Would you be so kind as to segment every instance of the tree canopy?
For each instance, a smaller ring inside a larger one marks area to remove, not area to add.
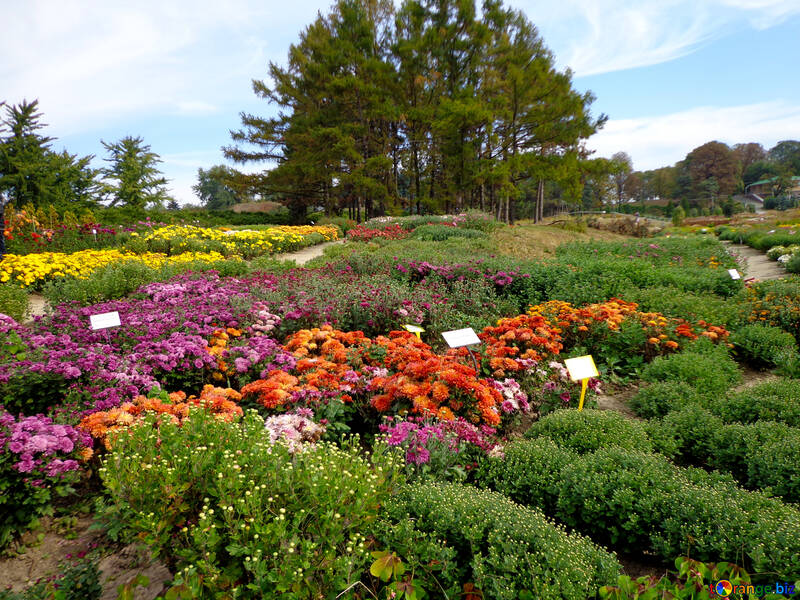
[[[559,72],[536,29],[522,12],[505,7],[500,0],[485,0],[480,11],[473,0],[406,0],[397,10],[391,0],[338,0],[328,15],[321,15],[301,33],[299,41],[290,47],[286,66],[269,63],[269,81],[253,81],[254,92],[280,110],[272,119],[242,113],[242,129],[231,132],[234,144],[223,149],[227,157],[240,163],[265,161],[275,166],[262,172],[237,178],[257,193],[277,193],[285,197],[296,216],[311,206],[323,206],[329,211],[346,206],[354,216],[372,216],[399,207],[415,211],[478,208],[513,217],[514,200],[523,193],[523,183],[560,180],[578,196],[582,161],[589,155],[582,143],[606,120],[589,115],[593,95],[573,90],[570,71]]]
[[[141,137],[126,136],[117,142],[113,143],[100,142],[109,154],[105,161],[111,164],[100,170],[105,180],[105,191],[111,198],[110,206],[120,205],[139,211],[147,207],[161,207],[168,198],[165,187],[167,181],[156,166],[161,162],[159,155],[150,151],[150,145],[145,145]]]
[[[11,204],[19,208],[27,204],[37,207],[49,204],[60,206],[67,204],[89,204],[95,202],[98,189],[97,172],[89,166],[93,156],[79,157],[66,151],[56,152],[51,147],[52,137],[44,136],[39,131],[47,126],[41,122],[42,114],[39,110],[37,100],[30,102],[24,100],[16,105],[0,104],[5,110],[5,115],[0,122],[0,196],[5,196]]]

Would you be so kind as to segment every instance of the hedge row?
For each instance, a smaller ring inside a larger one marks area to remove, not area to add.
[[[623,552],[653,551],[666,561],[677,555],[690,555],[701,560],[742,562],[757,572],[769,571],[787,577],[800,571],[800,511],[762,493],[746,491],[738,487],[731,477],[698,469],[677,467],[664,456],[637,449],[609,447],[582,455],[571,449],[559,447],[553,440],[539,438],[513,443],[507,447],[505,459],[488,459],[479,466],[476,475],[479,485],[492,488],[523,504],[540,507],[563,523],[591,536],[598,543],[609,544]]]
[[[537,509],[520,506],[500,494],[466,485],[452,484],[426,484],[407,487],[384,504],[383,513],[395,525],[385,528],[383,533],[378,533],[379,540],[391,549],[414,554],[417,561],[430,564],[437,554],[442,555],[441,545],[451,549],[450,555],[458,557],[454,564],[448,562],[437,576],[438,587],[447,591],[449,597],[460,597],[464,582],[472,583],[482,593],[482,597],[500,600],[545,599],[583,600],[593,596],[600,586],[615,580],[620,571],[620,566],[615,556],[578,534],[568,534],[563,527],[553,524]],[[420,544],[417,540],[430,541],[430,536],[436,536],[441,547],[431,556],[430,543]]]

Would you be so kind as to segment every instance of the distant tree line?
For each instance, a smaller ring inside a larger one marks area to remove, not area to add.
[[[690,151],[685,158],[674,165],[646,171],[633,171],[630,157],[624,152],[617,153],[609,161],[607,171],[586,179],[584,190],[584,205],[593,207],[613,205],[618,208],[637,202],[643,203],[657,199],[673,201],[667,206],[681,205],[685,210],[728,212],[734,208],[730,201],[731,196],[744,193],[752,183],[770,179],[769,196],[779,197],[791,186],[791,176],[800,176],[800,141],[783,140],[767,151],[759,142],[740,143],[731,147],[718,141],[708,142]]]
[[[59,152],[51,148],[54,138],[43,135],[41,131],[47,126],[42,123],[37,100],[30,102],[24,100],[16,105],[0,104],[4,114],[0,118],[0,205],[40,207],[53,206],[61,210],[97,207],[102,201],[111,206],[127,207],[133,211],[142,211],[146,208],[161,208],[170,201],[165,188],[167,181],[157,167],[161,160],[140,137],[127,136],[114,143],[101,142],[107,153],[106,166],[98,169],[91,167],[93,155],[80,157],[63,150]]]
[[[290,47],[286,66],[269,63],[269,81],[253,81],[254,92],[279,110],[274,118],[242,113],[242,128],[232,132],[233,144],[223,149],[225,156],[239,163],[265,163],[263,172],[236,176],[228,181],[259,196],[271,195],[286,199],[292,213],[299,218],[311,207],[323,207],[328,214],[344,210],[357,219],[400,210],[419,213],[480,208],[508,221],[513,218],[518,200],[532,199],[534,219],[542,216],[545,185],[557,185],[560,194],[573,203],[580,200],[582,178],[599,166],[590,161],[583,142],[605,122],[605,117],[592,118],[589,109],[594,96],[573,90],[570,71],[559,72],[536,29],[522,12],[505,7],[500,0],[484,0],[480,11],[473,0],[406,0],[397,8],[392,0],[338,0],[327,15],[322,14],[300,34],[300,40]]]

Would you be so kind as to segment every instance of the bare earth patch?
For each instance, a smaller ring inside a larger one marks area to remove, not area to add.
[[[43,518],[41,528],[27,533],[22,538],[23,553],[13,557],[0,559],[0,589],[10,588],[17,592],[39,580],[59,573],[59,563],[73,558],[97,545],[103,546],[111,543],[100,532],[88,530],[94,520],[89,516],[81,516],[68,531],[59,530],[57,520]],[[100,580],[103,590],[101,600],[116,600],[118,586],[130,583],[136,576],[143,575],[149,579],[147,586],[134,588],[133,600],[154,600],[163,590],[165,584],[173,579],[166,566],[152,558],[147,550],[132,544],[122,548],[108,547],[105,554],[97,563],[101,573]]]

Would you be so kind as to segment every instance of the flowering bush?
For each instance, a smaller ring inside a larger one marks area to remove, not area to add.
[[[194,250],[215,251],[227,256],[239,255],[245,258],[251,258],[262,255],[291,251],[325,241],[337,240],[339,233],[335,226],[277,226],[259,230],[230,230],[205,228],[186,225],[170,225],[152,231],[143,240],[149,250],[166,253],[172,255]]]
[[[157,397],[138,396],[131,402],[125,402],[121,406],[105,411],[99,411],[85,417],[79,425],[79,429],[89,434],[107,449],[111,449],[113,433],[136,424],[148,415],[166,415],[171,423],[181,424],[188,416],[192,407],[200,407],[210,414],[228,422],[244,413],[237,403],[242,396],[234,390],[217,388],[207,384],[199,396],[191,396],[187,398],[184,392],[175,392]]]
[[[306,444],[318,442],[324,434],[326,429],[324,425],[313,422],[314,413],[309,409],[298,409],[292,413],[272,416],[265,420],[265,428],[268,430],[272,444],[278,441],[284,442],[291,453],[299,452]]]
[[[0,262],[0,283],[13,282],[23,287],[39,288],[46,281],[62,278],[84,279],[98,269],[106,265],[128,261],[137,261],[151,267],[157,267],[161,265],[200,261],[207,262],[217,262],[225,258],[217,252],[188,252],[175,256],[155,253],[135,254],[114,249],[104,250],[83,250],[69,254],[50,252],[44,252],[24,255],[6,254]]]
[[[107,521],[124,524],[131,532],[177,567],[172,596],[212,597],[224,589],[233,597],[275,597],[276,593],[303,598],[334,598],[360,581],[370,566],[368,528],[377,518],[380,509],[401,483],[393,455],[377,447],[366,457],[357,440],[345,441],[341,447],[321,442],[292,455],[285,443],[272,443],[272,433],[258,415],[250,412],[235,423],[223,422],[195,408],[181,426],[165,421],[156,429],[156,418],[151,416],[119,436],[100,473],[111,500],[103,516]]]
[[[369,228],[363,225],[359,225],[349,230],[347,234],[348,239],[352,241],[362,241],[366,242],[376,238],[395,240],[404,238],[409,235],[409,231],[396,224],[392,224],[380,229]]]
[[[49,512],[52,491],[64,495],[71,490],[70,484],[75,482],[80,468],[79,460],[88,460],[91,456],[91,439],[85,434],[67,425],[56,424],[49,418],[40,415],[16,419],[0,407],[0,516],[0,548],[5,547],[15,535],[23,531],[40,516]]]
[[[402,448],[405,456],[408,476],[429,477],[451,480],[464,480],[468,471],[472,469],[480,455],[502,456],[502,447],[498,440],[494,429],[487,426],[477,426],[461,418],[450,420],[433,420],[416,417],[400,418],[388,417],[379,429],[384,434],[382,439],[389,446]]]

